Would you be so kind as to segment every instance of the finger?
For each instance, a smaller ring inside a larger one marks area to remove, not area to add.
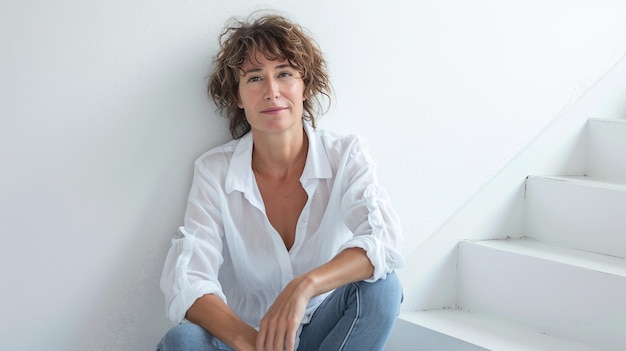
[[[265,327],[266,323],[263,322],[265,321],[262,321],[259,328],[256,341],[256,347],[257,351],[266,351],[266,345],[265,343],[267,339],[267,328]]]
[[[278,324],[277,328],[276,328],[274,340],[274,344],[273,346],[275,350],[283,351],[284,349],[284,345],[287,327],[283,319]]]
[[[295,345],[295,338],[299,323],[294,323],[296,324],[290,324],[288,327],[285,338],[285,347],[287,351],[294,351]]]
[[[278,346],[276,344],[277,339],[279,336],[278,332],[276,328],[277,323],[273,322],[267,322],[265,325],[265,339],[263,343],[265,350],[269,351],[273,351],[278,349]]]

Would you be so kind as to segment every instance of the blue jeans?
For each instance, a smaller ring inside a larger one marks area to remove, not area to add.
[[[341,350],[348,351],[374,351],[383,350],[400,309],[402,298],[402,289],[396,274],[392,272],[384,279],[371,283],[361,281],[349,284],[339,288],[326,298],[313,315],[310,322],[302,328],[298,351],[322,350],[327,351]],[[168,331],[157,347],[157,351],[233,351],[230,347],[208,333],[201,327],[190,323],[186,323],[175,326]]]

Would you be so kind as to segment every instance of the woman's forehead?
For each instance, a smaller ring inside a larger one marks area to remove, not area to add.
[[[255,50],[250,52],[246,58],[243,63],[244,65],[248,64],[255,65],[262,65],[268,62],[282,62],[287,61],[285,57],[278,56],[267,51]]]
[[[292,63],[287,60],[286,58],[280,57],[259,51],[255,51],[249,55],[243,62],[241,68],[244,72],[247,68],[255,67],[274,66],[282,66],[286,64],[293,67]]]

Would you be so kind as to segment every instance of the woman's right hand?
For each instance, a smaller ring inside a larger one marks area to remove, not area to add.
[[[313,294],[310,282],[304,275],[291,281],[279,295],[273,304],[269,309],[261,321],[256,343],[257,351],[293,351],[295,348],[295,342],[296,334],[304,315],[308,303]]]

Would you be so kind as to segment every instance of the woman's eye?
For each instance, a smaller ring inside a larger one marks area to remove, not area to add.
[[[281,72],[278,76],[279,78],[283,78],[290,77],[293,75],[289,72]]]
[[[261,78],[257,76],[253,76],[255,77],[250,77],[248,80],[248,82],[256,82],[261,80]]]

